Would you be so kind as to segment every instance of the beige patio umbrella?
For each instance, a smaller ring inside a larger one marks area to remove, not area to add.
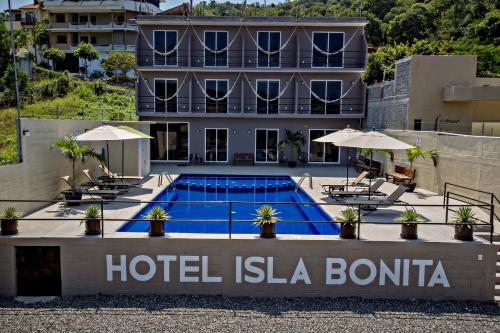
[[[79,142],[91,141],[93,142],[106,141],[106,148],[108,169],[110,164],[109,151],[109,141],[122,141],[122,178],[124,173],[124,140],[135,140],[144,138],[145,134],[140,135],[129,130],[108,125],[102,125],[102,126],[95,128],[80,135],[75,138]]]
[[[336,144],[338,142],[350,138],[354,137],[357,135],[362,134],[362,132],[358,130],[350,128],[350,125],[347,125],[345,129],[340,130],[326,135],[322,137],[312,140],[316,142]],[[347,159],[346,164],[346,191],[348,191],[349,177],[349,161],[350,157],[349,153],[345,155]]]
[[[357,148],[365,148],[372,149],[370,153],[370,188],[371,186],[371,171],[373,155],[373,149],[383,149],[400,150],[404,150],[412,148],[412,146],[404,142],[391,137],[379,132],[374,130],[362,133],[336,142],[336,145],[339,146]],[[370,189],[368,195],[370,199]]]

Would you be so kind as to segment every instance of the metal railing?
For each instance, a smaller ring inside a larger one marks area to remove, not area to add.
[[[25,118],[48,119],[69,119],[92,120],[102,120],[129,121],[137,119],[136,110],[123,110],[119,111],[112,109],[99,108],[98,110],[90,110],[84,107],[64,107],[56,105],[56,106],[44,108],[42,113],[39,109],[31,111],[30,105],[26,105],[21,111],[21,117]]]
[[[100,236],[105,238],[105,225],[110,222],[142,223],[152,221],[146,218],[111,218],[105,217],[106,213],[106,205],[111,203],[122,204],[141,205],[142,208],[149,204],[159,205],[167,208],[173,205],[212,205],[221,206],[220,212],[227,211],[227,219],[171,219],[166,223],[227,223],[228,229],[227,234],[229,239],[232,239],[233,234],[232,230],[235,223],[254,223],[255,219],[235,219],[234,214],[235,206],[240,205],[251,205],[255,207],[263,205],[270,205],[274,207],[279,211],[279,206],[286,205],[317,206],[317,207],[338,206],[348,206],[344,203],[340,202],[321,203],[315,202],[257,202],[235,201],[154,201],[130,200],[97,200],[93,199],[79,200],[43,200],[1,199],[0,203],[6,203],[11,204],[18,203],[61,204],[91,204],[98,205],[100,212],[101,231]],[[457,225],[490,226],[493,231],[493,222],[494,206],[491,204],[450,204],[448,200],[445,203],[445,218],[443,222],[437,222],[427,221],[424,225],[435,226],[453,226]],[[490,213],[490,218],[486,220],[475,219],[473,223],[457,223],[449,219],[448,210],[459,207],[477,207],[481,209],[488,209]],[[404,223],[400,222],[383,220],[362,221],[363,212],[366,210],[366,203],[358,203],[348,205],[358,211],[358,219],[355,223],[357,227],[357,239],[360,239],[362,225],[372,225],[376,226],[391,225],[400,225]],[[28,216],[20,219],[11,219],[9,220],[28,221],[80,221],[84,220],[83,216],[78,218],[72,217],[32,217]],[[336,223],[335,221],[315,220],[280,220],[277,224],[329,224]],[[442,205],[438,204],[414,204],[410,205],[402,202],[397,202],[392,207],[403,207],[406,209],[415,209],[419,207],[434,207],[442,209]],[[378,203],[370,203],[370,207],[380,208]],[[120,208],[115,206],[109,210],[115,211]],[[493,242],[492,236],[489,242]]]

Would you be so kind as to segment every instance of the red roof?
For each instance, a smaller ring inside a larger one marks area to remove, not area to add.
[[[38,9],[39,4],[30,4],[23,6],[18,9]]]

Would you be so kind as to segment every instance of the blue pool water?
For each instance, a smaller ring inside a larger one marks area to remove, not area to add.
[[[295,190],[296,183],[288,176],[254,176],[204,175],[182,174],[175,181],[175,187],[170,186],[160,193],[153,201],[166,201],[170,203],[151,203],[144,207],[133,219],[143,219],[154,206],[160,206],[169,212],[171,220],[165,223],[165,231],[177,233],[229,233],[229,201],[232,201],[232,220],[254,220],[255,210],[262,204],[251,204],[255,202],[264,202],[269,203],[280,212],[279,217],[283,222],[276,224],[276,234],[335,235],[339,233],[339,226],[334,223],[320,223],[334,221],[319,205],[307,205],[314,202],[311,197],[301,189]],[[230,231],[234,234],[258,234],[260,229],[251,222],[232,222]],[[146,221],[130,221],[121,226],[117,231],[124,232],[147,232],[150,224]],[[224,220],[220,222],[202,222],[206,220]],[[202,203],[215,201],[222,202],[217,204],[213,203]],[[294,223],[286,223],[286,221],[299,221]],[[193,202],[203,202],[197,204]],[[246,204],[241,202],[250,202]]]

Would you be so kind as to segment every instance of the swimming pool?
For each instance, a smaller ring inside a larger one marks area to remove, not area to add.
[[[231,234],[258,234],[260,229],[251,222],[233,222],[237,220],[253,220],[256,209],[262,205],[253,202],[264,202],[269,203],[280,212],[279,218],[284,221],[300,221],[293,223],[276,223],[276,234],[333,235],[339,234],[339,228],[336,223],[320,223],[334,221],[319,205],[307,205],[314,202],[312,198],[301,189],[295,190],[296,183],[288,176],[251,176],[182,174],[174,181],[175,187],[171,185],[161,192],[153,201],[166,201],[170,203],[150,203],[135,215],[133,219],[143,219],[154,206],[160,206],[169,212],[171,220],[165,223],[165,232],[178,233],[192,233],[227,234],[229,230],[229,201],[232,201],[231,208],[232,213]],[[128,221],[117,230],[121,232],[149,232],[149,223],[145,221]],[[220,222],[204,222],[204,220],[224,220]],[[216,201],[222,203],[208,203]]]

